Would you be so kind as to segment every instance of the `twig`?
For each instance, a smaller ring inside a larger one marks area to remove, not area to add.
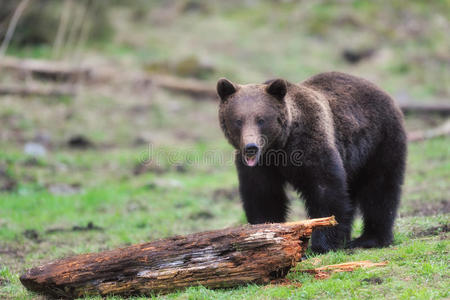
[[[13,35],[18,22],[23,12],[26,8],[30,0],[22,0],[19,4],[15,11],[10,23],[9,23],[7,31],[5,35],[5,37],[0,47],[0,57],[3,57],[5,54]]]

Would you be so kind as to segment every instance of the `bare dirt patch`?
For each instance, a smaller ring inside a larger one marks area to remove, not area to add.
[[[70,148],[77,149],[84,149],[93,148],[94,146],[93,142],[85,136],[83,135],[75,135],[71,137],[70,137],[67,143]]]
[[[188,217],[193,220],[200,219],[211,219],[215,217],[213,213],[209,211],[205,210],[192,214]]]
[[[385,281],[382,278],[378,277],[372,277],[370,278],[366,278],[362,280],[362,282],[375,285],[375,284],[378,285],[383,283]]]
[[[38,231],[34,229],[27,229],[22,233],[24,237],[38,243],[42,241],[41,240]]]
[[[0,245],[0,255],[11,256],[15,257],[16,258],[23,258],[23,253],[18,249],[11,248],[6,246],[7,245]]]
[[[1,165],[0,167],[0,191],[9,192],[11,192],[15,190],[17,186],[18,183],[17,182],[6,170],[6,168],[3,168]]]
[[[220,188],[213,191],[212,198],[215,202],[223,200],[235,200],[239,198],[239,193],[237,187],[232,187],[234,188]]]
[[[401,214],[401,217],[414,216],[429,216],[441,214],[445,214],[450,213],[450,201],[446,199],[436,202],[426,203],[418,201],[412,202],[414,203],[409,204],[410,207],[413,207],[413,209],[407,213]]]
[[[20,269],[24,262],[24,258],[27,252],[27,247],[22,244],[14,243],[14,245],[0,243],[0,269],[5,266],[12,272]],[[0,276],[0,285],[5,285],[9,283],[8,279]],[[0,299],[3,299],[1,293],[0,295]]]
[[[2,286],[8,284],[9,282],[7,279],[0,277],[0,286]]]
[[[51,228],[46,230],[46,233],[49,234],[64,232],[86,231],[101,231],[105,230],[103,228],[96,225],[92,222],[87,222],[89,223],[85,226],[76,225],[71,228],[65,228],[59,227]]]
[[[415,238],[428,236],[443,235],[447,234],[450,230],[450,224],[442,224],[442,225],[430,227],[424,230],[416,229],[412,231],[411,236]]]

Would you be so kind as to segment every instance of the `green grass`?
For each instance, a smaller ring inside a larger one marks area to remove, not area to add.
[[[199,100],[153,88],[144,88],[119,83],[109,86],[83,85],[77,97],[53,99],[1,96],[0,109],[0,187],[10,179],[18,184],[13,190],[0,192],[0,299],[33,299],[39,296],[24,290],[18,276],[26,269],[54,259],[80,253],[99,251],[176,235],[240,225],[246,222],[237,191],[237,178],[232,162],[233,152],[221,133],[217,119],[217,102]],[[277,76],[296,82],[321,71],[339,70],[368,78],[395,96],[402,95],[422,102],[432,98],[450,98],[448,67],[444,62],[450,45],[446,32],[450,7],[447,1],[384,1],[380,3],[372,1],[354,1],[350,3],[267,1],[256,4],[227,2],[202,2],[205,10],[183,13],[158,2],[138,2],[111,8],[116,34],[110,42],[91,41],[83,57],[88,62],[104,61],[124,71],[124,83],[128,80],[126,73],[145,69],[146,64],[179,61],[187,57],[196,57],[211,64],[214,73],[205,80],[213,84],[218,77],[226,76],[239,83],[258,82]],[[448,227],[449,221],[448,204],[450,192],[450,137],[410,144],[404,191],[395,230],[395,242],[390,248],[369,250],[339,251],[317,256],[311,254],[287,275],[290,280],[301,283],[301,287],[274,285],[265,286],[253,285],[221,290],[194,287],[167,295],[153,295],[165,299],[380,299],[436,299],[449,297],[450,276],[448,259],[449,247]],[[298,271],[305,268],[356,260],[389,261],[388,266],[336,274],[324,281]],[[7,54],[20,57],[51,58],[51,45],[23,48],[10,47]],[[24,144],[43,135],[48,137],[47,155],[32,159],[23,152]],[[374,56],[355,65],[346,63],[340,54],[346,49],[377,48]],[[407,116],[407,128],[412,130],[438,125],[445,118]],[[80,133],[95,145],[87,150],[69,149],[67,139]],[[293,201],[290,221],[306,218],[301,201]],[[103,229],[95,231],[71,231],[72,226],[85,226],[90,222]],[[0,82],[10,83],[17,79],[13,74],[2,72]],[[354,224],[354,237],[361,232],[361,219]],[[147,170],[137,166],[151,157]],[[63,231],[50,233],[55,228]]]
[[[354,1],[346,5],[339,2],[314,1],[301,3],[263,1],[257,5],[229,3],[202,3],[210,8],[208,13],[198,13],[182,14],[154,8],[149,15],[155,22],[149,31],[145,18],[135,22],[134,14],[121,14],[122,18],[128,16],[127,30],[119,30],[118,34],[123,42],[119,45],[106,44],[106,52],[115,57],[131,57],[142,64],[150,62],[175,61],[192,56],[212,62],[216,71],[210,79],[225,76],[242,83],[263,81],[273,77],[283,77],[296,83],[316,73],[332,69],[358,74],[375,81],[393,94],[407,94],[415,98],[428,98],[438,95],[449,95],[449,86],[441,83],[450,80],[448,69],[444,63],[449,44],[445,31],[446,26],[445,15],[450,12],[448,1],[438,1],[431,3],[419,1],[384,1],[379,2],[367,1]],[[359,49],[376,48],[375,56],[356,65],[347,64],[341,57],[343,49]],[[162,21],[157,17],[159,13],[169,14],[167,20]],[[184,29],[189,27],[189,35]]]
[[[190,165],[185,173],[170,169],[160,176],[151,172],[136,176],[131,173],[133,166],[139,161],[143,148],[104,151],[100,157],[97,150],[79,151],[60,151],[54,155],[39,159],[39,163],[35,167],[23,166],[28,157],[16,151],[1,152],[0,158],[10,166],[9,173],[21,182],[24,177],[35,176],[37,181],[20,183],[16,192],[1,194],[0,227],[0,247],[8,250],[2,257],[0,296],[27,299],[34,296],[21,287],[18,277],[24,269],[49,260],[73,254],[98,251],[169,236],[237,225],[246,222],[236,194],[229,199],[214,194],[219,189],[234,190],[237,183],[232,165]],[[449,272],[447,259],[449,248],[448,233],[427,233],[427,229],[448,225],[450,216],[446,214],[426,217],[406,217],[398,219],[394,245],[386,249],[346,251],[339,251],[325,255],[311,256],[289,273],[288,278],[303,284],[301,288],[290,286],[263,286],[251,285],[229,290],[211,290],[201,287],[194,287],[187,290],[164,296],[168,298],[210,299],[313,298],[405,298],[432,299],[448,297]],[[407,190],[401,212],[407,214],[416,199],[421,199],[421,203],[434,203],[447,195],[448,187],[445,183],[449,170],[445,165],[449,159],[444,150],[448,148],[449,139],[438,139],[411,146],[408,164]],[[318,259],[322,265],[359,260],[389,261],[388,266],[384,267],[337,274],[326,280],[318,280],[297,270],[310,267]],[[73,195],[53,195],[47,189],[49,182],[79,183],[82,190]],[[70,232],[72,225],[84,226],[89,222],[101,227],[104,231]],[[71,174],[49,171],[57,163],[66,165]],[[410,194],[408,186],[419,186],[423,184],[432,188],[433,194],[428,188]],[[28,239],[23,233],[27,230],[35,230],[38,234],[38,240]],[[160,160],[162,166],[171,147],[162,147]],[[204,152],[205,144],[200,144],[190,150],[195,149],[200,157]],[[47,233],[52,228],[69,229],[69,232]],[[431,170],[426,177],[420,175],[426,165]],[[355,235],[360,231],[362,223],[358,220],[355,225]],[[370,278],[382,278],[381,284],[373,284]],[[107,162],[115,161],[117,166],[109,166]],[[300,206],[299,202],[293,202],[294,207]],[[101,178],[97,174],[110,174]]]

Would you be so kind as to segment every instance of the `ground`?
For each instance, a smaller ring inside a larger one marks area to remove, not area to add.
[[[0,103],[0,299],[29,299],[39,297],[23,289],[18,279],[23,270],[53,259],[79,253],[98,251],[175,235],[244,224],[246,220],[237,191],[237,179],[232,160],[232,149],[222,136],[217,118],[217,100],[195,99],[151,86],[139,88],[125,84],[83,86],[77,96],[52,99],[2,96]],[[450,98],[448,58],[449,40],[443,34],[450,25],[445,16],[450,6],[444,1],[425,8],[421,2],[412,1],[406,9],[400,5],[381,8],[361,1],[349,6],[305,3],[300,5],[267,1],[262,4],[248,4],[238,7],[201,6],[180,14],[174,9],[167,9],[164,20],[157,5],[145,20],[131,22],[139,8],[118,8],[113,11],[117,33],[111,42],[86,46],[84,60],[95,65],[111,64],[129,70],[146,69],[152,73],[157,61],[177,62],[193,55],[212,65],[213,73],[203,78],[212,85],[218,77],[226,76],[237,82],[260,82],[275,75],[296,82],[321,71],[338,70],[369,78],[397,99],[426,102]],[[288,274],[288,278],[302,286],[271,285],[267,286],[250,285],[234,289],[212,290],[197,286],[159,298],[195,299],[354,298],[436,299],[449,297],[450,274],[448,265],[450,209],[450,137],[445,137],[410,144],[404,192],[395,231],[394,245],[384,249],[341,251],[316,256],[311,254]],[[355,260],[390,261],[386,267],[336,274],[323,281],[295,270]],[[375,48],[374,55],[356,64],[347,63],[341,54],[350,43],[352,49]],[[442,117],[406,116],[407,130],[434,126],[443,121]],[[44,46],[24,49],[9,48],[9,55],[51,58],[51,49]],[[290,221],[305,218],[302,204],[292,192],[293,204]],[[32,141],[45,145],[46,155],[34,157],[24,147]],[[0,79],[4,84],[17,79],[13,75],[2,73]],[[354,226],[354,236],[361,232],[360,218]],[[78,143],[68,144],[77,136]]]

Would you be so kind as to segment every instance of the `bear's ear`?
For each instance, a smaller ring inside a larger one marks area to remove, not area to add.
[[[287,92],[287,84],[285,80],[283,79],[277,79],[269,81],[268,85],[265,91],[279,100],[283,100]]]
[[[217,92],[222,101],[224,101],[232,94],[236,92],[236,88],[234,84],[230,81],[224,78],[222,78],[218,80],[217,85]]]

